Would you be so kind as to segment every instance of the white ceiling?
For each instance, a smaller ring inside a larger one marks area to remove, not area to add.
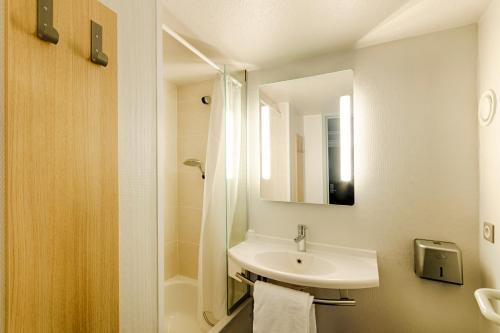
[[[163,0],[163,21],[199,49],[220,64],[230,64],[237,68],[253,69],[272,66],[281,63],[343,49],[366,46],[475,23],[491,0],[315,0],[311,1],[297,0]]]
[[[339,97],[345,95],[352,95],[353,89],[353,70],[346,70],[337,72],[274,83],[264,85],[259,88],[259,93],[276,104],[286,102],[290,103],[291,109],[303,115],[330,114],[338,112]]]
[[[453,28],[467,25],[477,22],[491,0],[412,0],[376,27],[357,42],[357,47],[364,47],[401,39]]]
[[[408,0],[254,0],[164,0],[165,14],[168,26],[187,38],[191,39],[196,46],[196,40],[213,46],[227,57],[247,66],[264,66],[284,61],[288,61],[330,51],[335,49],[348,47],[360,38],[388,16],[402,6]]]

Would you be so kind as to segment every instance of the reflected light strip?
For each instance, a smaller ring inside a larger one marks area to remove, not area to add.
[[[226,175],[229,179],[233,179],[235,174],[234,165],[235,165],[234,160],[235,156],[234,141],[236,140],[234,132],[234,121],[233,112],[230,111],[226,113],[226,138],[227,136],[226,143]]]
[[[351,96],[348,95],[340,97],[340,140],[341,152],[340,150],[341,158],[341,181],[348,182],[352,181],[352,119]]]
[[[271,149],[270,126],[270,107],[264,104],[261,108],[261,170],[261,175],[262,179],[267,180],[271,179]]]

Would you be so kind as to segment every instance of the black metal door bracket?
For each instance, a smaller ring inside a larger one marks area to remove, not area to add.
[[[91,61],[96,64],[106,67],[108,63],[108,57],[102,50],[102,26],[95,22],[91,20]]]
[[[57,44],[59,40],[59,34],[57,30],[53,26],[53,0],[37,0],[37,36],[42,40],[55,44]]]

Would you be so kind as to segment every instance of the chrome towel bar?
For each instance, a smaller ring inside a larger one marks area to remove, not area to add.
[[[357,302],[353,299],[346,298],[336,299],[322,299],[314,298],[314,299],[313,303],[316,304],[321,305],[342,306],[355,306]],[[242,274],[240,273],[236,273],[236,277],[242,281],[240,282],[242,282],[250,286],[254,286],[254,282]]]

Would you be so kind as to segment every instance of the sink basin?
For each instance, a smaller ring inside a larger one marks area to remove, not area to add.
[[[282,282],[304,286],[335,289],[355,289],[379,287],[379,280],[377,259],[375,251],[334,246],[317,243],[307,243],[307,252],[303,253],[296,250],[296,245],[293,241],[256,234],[250,230],[245,241],[229,249],[229,255],[230,267],[235,267],[234,272],[230,269],[230,276],[241,268],[265,277]]]
[[[292,274],[299,274],[315,276],[332,274],[335,270],[334,265],[330,262],[314,255],[297,252],[264,252],[256,255],[255,259],[257,263],[270,270],[276,270]]]

